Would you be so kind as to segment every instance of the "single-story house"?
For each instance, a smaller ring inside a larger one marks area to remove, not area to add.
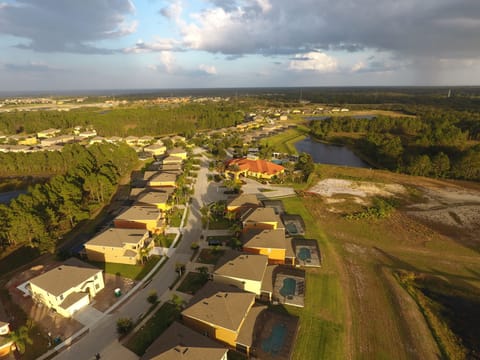
[[[283,166],[265,160],[259,159],[237,158],[239,159],[232,159],[227,162],[226,167],[225,173],[233,175],[235,179],[238,179],[240,175],[247,176],[251,176],[256,178],[269,179],[280,174],[284,173],[285,169]]]
[[[33,300],[42,303],[46,306],[54,310],[64,317],[71,317],[75,312],[88,305],[93,297],[104,288],[104,283],[102,270],[85,263],[75,258],[70,258],[61,265],[30,280],[29,285],[30,292]]]
[[[143,255],[141,251],[143,249],[148,251],[154,247],[154,242],[149,240],[149,234],[147,230],[137,229],[110,228],[105,231],[97,235],[83,245],[88,259],[92,261],[111,263],[117,263],[134,265],[138,263]]]
[[[175,322],[159,336],[146,351],[140,360],[227,360],[228,349],[222,346],[216,342],[192,330],[178,322]]]

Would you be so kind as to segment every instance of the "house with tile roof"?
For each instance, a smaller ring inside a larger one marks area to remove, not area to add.
[[[92,261],[111,263],[117,263],[134,265],[141,261],[142,254],[142,250],[148,251],[154,247],[154,242],[149,240],[149,235],[148,231],[140,229],[132,229],[110,228],[105,231],[97,235],[83,245],[88,259]]]
[[[198,333],[192,330],[178,322],[174,322],[161,336],[156,339],[141,358],[141,360],[201,360],[205,359],[212,360],[227,360],[228,349],[213,340]]]
[[[266,179],[270,179],[283,173],[286,169],[282,166],[266,160],[258,159],[238,158],[240,159],[233,159],[229,160],[226,164],[226,168],[225,173],[232,175],[236,179],[238,179],[240,175],[245,176],[251,176],[257,178]]]
[[[268,230],[249,230],[241,235],[241,239],[243,246],[243,251],[252,254],[259,254],[267,256],[269,264],[280,264],[295,265],[295,254],[292,247],[291,240],[285,237],[285,231],[282,229],[270,229]]]
[[[33,300],[43,304],[65,317],[71,317],[75,312],[88,305],[92,299],[105,287],[102,270],[81,261],[75,258],[70,258],[61,265],[36,277],[30,279],[28,286]]]
[[[234,287],[216,283],[210,282],[199,291],[195,295],[191,300],[189,306],[181,313],[184,324],[195,330],[211,338],[222,342],[236,349],[244,352],[248,355],[253,344],[253,339],[254,329],[258,319],[267,306],[255,306],[255,294],[242,291]]]

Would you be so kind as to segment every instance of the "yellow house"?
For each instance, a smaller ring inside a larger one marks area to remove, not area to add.
[[[258,296],[261,296],[262,284],[268,262],[268,257],[263,255],[259,255],[236,253],[227,253],[217,266],[213,273],[213,281],[235,286],[245,291],[254,293]]]
[[[163,165],[180,164],[184,161],[183,160],[182,158],[178,156],[170,155],[161,160],[162,164]]]
[[[160,219],[161,213],[157,208],[149,206],[132,206],[122,213],[115,218],[113,222],[116,228],[134,229],[145,229],[151,232],[156,232],[160,231],[163,226],[163,221]]]
[[[183,160],[185,160],[187,158],[187,154],[186,150],[185,150],[181,148],[175,148],[169,151],[169,153],[170,156],[175,156],[180,158]]]
[[[36,137],[32,135],[27,135],[22,139],[18,140],[18,144],[28,146],[37,144],[37,142],[38,142]]]
[[[167,211],[171,207],[168,203],[170,197],[173,192],[173,188],[169,187],[167,189],[171,189],[171,191],[149,191],[142,194],[138,197],[136,204],[141,206],[143,205],[150,206],[154,206],[162,211]]]
[[[41,139],[44,138],[50,138],[56,136],[59,132],[60,134],[60,129],[59,129],[49,128],[51,129],[44,130],[37,133],[37,138]]]
[[[146,135],[139,138],[138,139],[138,144],[141,145],[147,145],[151,143],[155,139],[151,136]]]
[[[176,185],[177,174],[172,173],[168,172],[158,172],[158,173],[150,178],[148,182],[148,186],[153,187],[175,187]]]
[[[166,147],[164,145],[158,144],[154,144],[144,147],[144,152],[150,153],[153,156],[157,156],[164,155],[166,151]]]
[[[160,335],[147,350],[141,358],[141,360],[221,360],[227,360],[227,356],[228,350],[216,342],[192,330],[178,322],[174,322],[171,326]]]
[[[30,280],[29,285],[31,296],[34,301],[41,303],[54,310],[64,317],[70,317],[77,311],[89,304],[93,297],[104,288],[104,282],[101,270],[83,262],[75,258],[70,258],[61,265]]]
[[[283,224],[279,216],[275,212],[273,208],[269,207],[260,207],[251,209],[244,213],[241,218],[243,229],[243,231],[246,231],[254,229],[283,229]]]
[[[131,146],[136,145],[137,145],[139,138],[135,136],[129,136],[125,138],[125,142],[129,145]]]
[[[261,312],[267,307],[263,306],[254,306],[255,300],[255,294],[241,291],[234,288],[212,282],[209,282],[192,299],[189,306],[182,312],[182,316],[184,324],[197,331],[211,338],[222,342],[248,355],[253,342],[253,334],[256,321]]]
[[[269,264],[282,264],[295,265],[295,254],[291,244],[291,240],[285,237],[285,233],[283,229],[273,229],[271,230],[252,230],[248,231],[242,235],[243,251],[252,254],[259,254],[267,256]]]
[[[235,212],[240,214],[249,209],[256,208],[262,206],[255,194],[241,194],[227,200],[227,205],[226,210],[229,212]]]
[[[92,261],[111,263],[117,263],[134,265],[141,261],[142,253],[142,249],[148,251],[154,247],[154,241],[148,241],[149,237],[148,231],[144,230],[114,228],[111,228],[99,234],[84,244],[85,249],[88,259]]]

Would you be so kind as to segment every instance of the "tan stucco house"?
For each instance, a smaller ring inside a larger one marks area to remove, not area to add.
[[[30,280],[28,285],[33,300],[42,304],[54,310],[64,317],[71,317],[75,312],[88,305],[92,299],[104,288],[104,282],[102,270],[98,269],[75,258],[70,258],[61,265]]]
[[[150,206],[132,206],[125,211],[119,215],[114,219],[114,225],[116,228],[137,229],[145,229],[151,232],[158,232],[163,226],[163,222],[161,219],[161,212],[157,208]]]

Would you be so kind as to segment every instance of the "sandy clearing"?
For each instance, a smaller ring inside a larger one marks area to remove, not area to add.
[[[350,195],[363,198],[371,196],[380,196],[389,197],[399,194],[403,194],[407,191],[404,186],[397,184],[386,184],[369,182],[345,180],[343,179],[325,179],[320,181],[308,191],[325,197],[330,197],[339,194]]]

